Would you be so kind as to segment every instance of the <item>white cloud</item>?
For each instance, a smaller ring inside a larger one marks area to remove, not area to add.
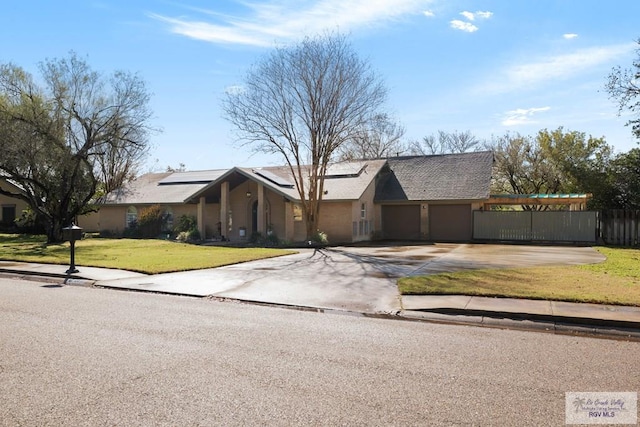
[[[478,11],[474,13],[468,11],[464,11],[459,14],[463,16],[468,20],[471,21],[475,21],[476,18],[482,19],[486,19],[490,18],[493,14],[492,12],[486,11]]]
[[[471,33],[477,31],[478,27],[474,25],[469,22],[467,22],[459,20],[453,20],[449,22],[451,23],[450,24],[453,29],[455,29]]]
[[[612,63],[618,57],[632,53],[637,47],[636,43],[629,43],[620,45],[600,46],[577,50],[571,53],[543,57],[531,62],[512,65],[508,67],[503,71],[494,73],[497,77],[493,83],[484,84],[480,90],[484,92],[502,93],[522,89],[529,89],[543,84],[550,81],[561,81],[595,67]]]
[[[435,13],[433,11],[429,10],[425,10],[424,12],[423,10],[423,15],[429,17],[435,17]]]
[[[474,13],[466,11],[464,11],[459,14],[463,16],[468,20],[471,21],[474,21],[475,17]]]
[[[563,38],[568,39],[566,40],[577,38],[578,36],[578,34],[572,33],[565,33],[567,34],[563,34]]]
[[[422,13],[429,16],[424,8],[433,0],[315,0],[298,3],[293,8],[290,0],[272,0],[259,3],[241,3],[249,9],[249,13],[243,16],[229,16],[221,15],[212,10],[198,11],[216,22],[183,18],[177,18],[151,13],[150,17],[168,24],[171,32],[195,39],[216,43],[253,45],[254,46],[270,46],[277,42],[284,42],[296,39],[302,35],[319,33],[326,29],[337,28],[344,32],[364,27],[376,26],[409,15]]]
[[[501,124],[505,126],[515,126],[519,125],[536,123],[536,121],[532,119],[533,115],[537,113],[549,111],[551,107],[545,106],[547,107],[540,107],[525,109],[519,109],[508,111],[504,114]]]

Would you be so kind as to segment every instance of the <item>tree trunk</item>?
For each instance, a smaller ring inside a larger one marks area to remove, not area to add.
[[[57,219],[51,219],[45,224],[45,228],[47,231],[47,244],[59,243],[63,241],[62,231],[63,225],[61,221]]]

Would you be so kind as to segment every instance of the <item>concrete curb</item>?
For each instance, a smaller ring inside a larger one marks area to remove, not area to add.
[[[523,312],[511,312],[495,310],[464,309],[448,308],[433,308],[435,309],[413,310],[406,310],[410,312],[426,312],[457,316],[467,316],[483,318],[490,322],[491,320],[510,319],[514,321],[532,321],[542,323],[557,323],[559,322],[586,327],[592,327],[636,330],[640,330],[640,323],[636,322],[623,320],[605,319],[591,317],[565,316],[549,314],[538,314]]]
[[[49,283],[60,283],[61,279],[63,284],[81,286],[91,286],[97,281],[73,275],[39,272],[33,272],[21,270],[15,270],[0,268],[0,276],[5,276],[27,280],[39,281]]]
[[[596,319],[577,318],[553,316],[540,316],[523,313],[474,312],[470,313],[459,310],[447,313],[431,311],[406,310],[400,312],[400,316],[414,320],[450,324],[476,326],[545,332],[562,334],[594,336],[604,338],[627,339],[640,341],[640,324],[629,322],[619,322]]]
[[[126,291],[207,299],[223,302],[231,302],[329,314],[335,314],[384,319],[412,321],[424,321],[434,323],[474,326],[576,335],[592,336],[604,338],[640,340],[640,323],[614,320],[546,315],[480,310],[448,309],[406,310],[390,313],[370,313],[323,307],[316,307],[249,300],[211,295],[204,296],[152,290],[118,287],[101,284],[97,281],[73,275],[38,272],[0,268],[0,275],[48,283]]]

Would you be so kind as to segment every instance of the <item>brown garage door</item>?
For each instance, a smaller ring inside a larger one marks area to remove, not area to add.
[[[430,240],[439,241],[468,241],[472,239],[472,216],[471,205],[467,204],[461,204],[457,205],[429,205],[429,220]]]
[[[402,240],[416,240],[420,239],[420,205],[382,205],[382,223],[383,235],[385,239]]]

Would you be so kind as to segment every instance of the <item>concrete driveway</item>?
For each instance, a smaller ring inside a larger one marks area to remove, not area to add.
[[[422,275],[470,269],[520,267],[543,265],[571,265],[603,262],[604,257],[590,247],[575,247],[475,244],[435,244],[427,245],[340,247],[319,250],[305,249],[297,254],[270,259],[211,269],[109,280],[98,280],[97,285],[118,288],[126,288],[188,295],[238,299],[242,300],[371,313],[387,313],[401,310],[400,299],[396,285],[397,278],[410,275]]]

